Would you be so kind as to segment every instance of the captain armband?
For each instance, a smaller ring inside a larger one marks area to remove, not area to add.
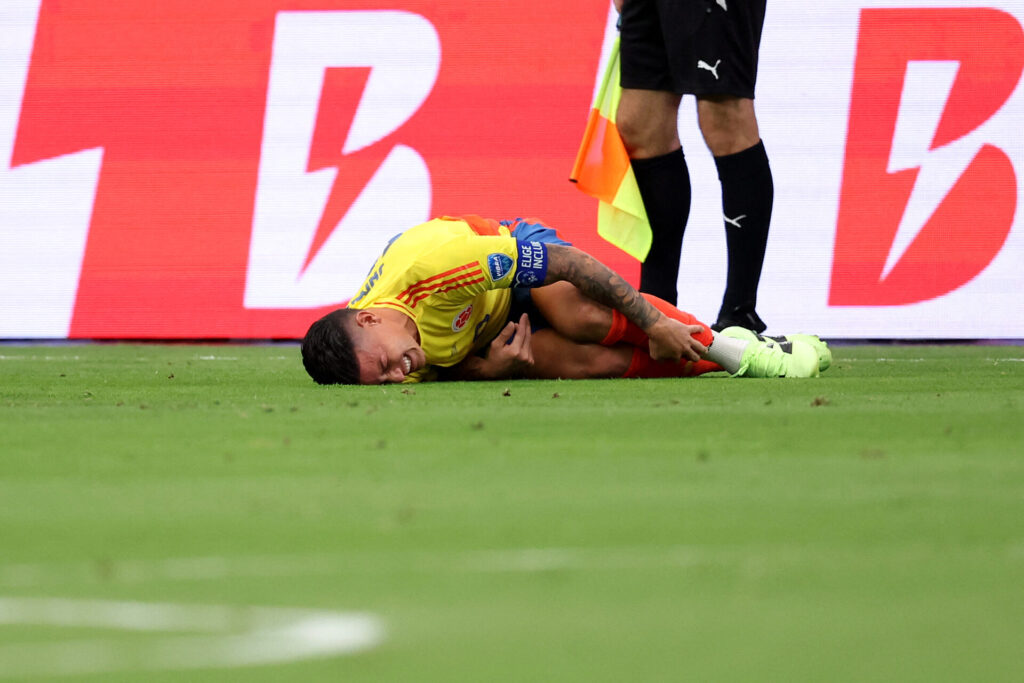
[[[512,287],[517,288],[525,288],[538,287],[544,284],[548,267],[548,252],[547,247],[544,243],[535,241],[517,241],[517,268]]]

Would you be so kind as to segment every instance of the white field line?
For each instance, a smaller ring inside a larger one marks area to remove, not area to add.
[[[106,672],[250,666],[341,655],[365,650],[383,642],[384,629],[376,618],[370,614],[260,607],[239,607],[38,598],[0,598],[0,625],[39,625],[60,628],[97,628],[135,632],[129,640],[114,637],[0,645],[0,678],[108,673]],[[80,583],[129,584],[162,581],[211,581],[251,578],[337,576],[344,571],[379,572],[388,566],[399,572],[532,573],[563,570],[604,571],[711,568],[734,571],[753,579],[794,568],[823,570],[859,561],[882,567],[911,567],[942,555],[950,560],[945,551],[926,543],[878,547],[871,560],[863,556],[863,549],[846,550],[808,546],[772,545],[766,547],[685,545],[588,548],[574,547],[516,548],[454,552],[356,552],[345,554],[174,558],[63,564],[34,563],[0,565],[0,589],[56,588],[64,592]],[[1017,538],[998,548],[983,546],[967,548],[954,554],[956,559],[987,563],[1000,559],[1014,563],[1024,562],[1024,538]]]
[[[63,628],[95,628],[147,633],[148,637],[128,639],[114,637],[19,643],[0,646],[0,679],[33,676],[98,674],[118,671],[171,670],[264,665],[353,653],[377,646],[385,635],[377,619],[369,614],[265,607],[240,607],[41,598],[0,598],[0,624],[49,626]]]
[[[859,560],[862,549],[844,551],[827,548],[775,545],[763,548],[676,545],[672,546],[584,548],[565,547],[482,550],[450,553],[424,552],[359,552],[331,555],[290,555],[172,558],[148,560],[124,560],[59,564],[35,563],[0,565],[0,589],[25,590],[86,585],[132,585],[159,582],[190,582],[332,576],[347,572],[372,573],[399,571],[483,574],[490,573],[533,573],[558,570],[601,571],[667,569],[690,569],[698,567],[730,568],[743,573],[761,574],[767,571],[784,571],[796,564],[830,566]],[[878,549],[873,562],[898,565],[936,554],[928,544],[902,545]],[[1024,539],[1018,539],[1002,548],[1008,561],[1024,561]],[[998,558],[1000,550],[986,547],[964,549],[958,557]]]
[[[721,551],[687,546],[662,548],[536,548],[470,551],[452,554],[412,553],[387,554],[301,555],[172,558],[153,560],[123,560],[58,564],[34,563],[0,565],[0,589],[27,589],[75,584],[139,584],[164,581],[183,582],[229,580],[243,578],[288,578],[302,576],[328,576],[347,571],[375,572],[389,566],[413,571],[479,573],[506,572],[533,572],[564,569],[609,569],[673,567],[728,563]]]

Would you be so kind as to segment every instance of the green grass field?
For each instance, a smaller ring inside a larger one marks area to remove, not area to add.
[[[305,377],[294,346],[59,345],[0,348],[0,677],[38,680],[55,673],[90,681],[1020,681],[1024,665],[1024,348],[1008,346],[857,346],[835,348],[835,366],[818,380],[651,380],[518,382],[319,388]],[[258,654],[330,636],[318,625],[300,633],[260,635],[243,607],[301,608],[372,616],[382,637],[357,652],[261,663]],[[151,603],[186,610],[177,622]]]

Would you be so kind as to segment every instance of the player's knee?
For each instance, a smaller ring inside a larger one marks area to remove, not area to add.
[[[623,377],[631,365],[633,349],[620,345],[612,347],[599,347],[595,349],[588,360],[585,377],[594,379]]]
[[[586,343],[599,342],[608,335],[612,322],[612,313],[610,309],[592,300],[580,297],[571,317],[558,331],[575,342]]]
[[[594,345],[581,345],[571,354],[564,356],[544,369],[543,376],[565,379],[596,379],[615,378],[624,376],[630,365],[633,353],[624,346],[606,347]]]

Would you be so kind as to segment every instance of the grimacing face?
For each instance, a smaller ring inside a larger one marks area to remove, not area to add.
[[[426,356],[415,336],[401,320],[395,320],[364,310],[357,314],[352,325],[351,335],[355,354],[359,368],[359,383],[369,385],[402,382],[406,376],[426,366]]]

